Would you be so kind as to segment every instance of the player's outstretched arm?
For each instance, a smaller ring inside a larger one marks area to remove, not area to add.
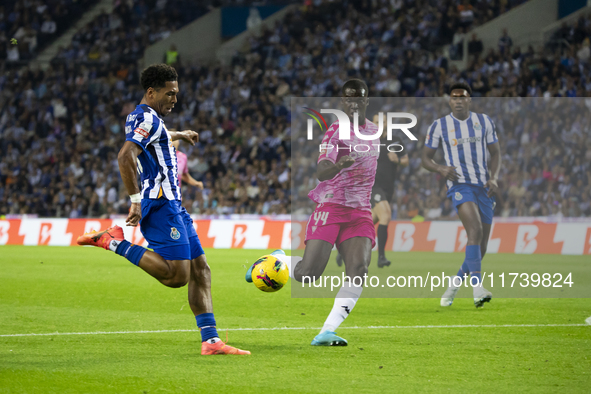
[[[337,163],[333,163],[328,160],[323,160],[318,163],[317,170],[317,177],[319,181],[323,181],[331,179],[335,177],[342,169],[350,167],[354,162],[355,160],[349,156],[342,156]]]
[[[488,190],[487,195],[490,197],[495,194],[498,188],[498,184],[497,184],[501,166],[501,159],[500,146],[498,142],[496,142],[487,146],[490,154],[490,160],[491,178],[487,182],[485,186]]]
[[[182,174],[181,181],[182,179],[182,182],[187,184],[191,186],[195,186],[201,189],[203,189],[203,182],[198,181],[195,179],[187,172],[187,173]]]
[[[141,217],[141,200],[138,201],[140,191],[138,186],[136,174],[137,162],[137,156],[142,153],[142,148],[134,142],[126,141],[123,146],[118,155],[118,161],[120,173],[124,184],[129,195],[132,196],[132,202],[129,214],[126,221],[128,226],[137,226]]]
[[[459,174],[455,171],[456,167],[440,165],[434,162],[433,158],[435,157],[436,150],[425,145],[422,152],[421,162],[423,167],[424,168],[431,172],[437,172],[447,179],[453,182],[457,181],[459,178]]]
[[[194,145],[198,142],[199,138],[199,134],[196,132],[192,130],[176,131],[170,131],[171,130],[168,131],[171,137],[172,141],[179,140],[181,139],[187,142],[192,145]]]

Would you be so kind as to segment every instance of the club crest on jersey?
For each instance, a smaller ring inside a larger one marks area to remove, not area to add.
[[[312,226],[312,233],[314,233],[316,231],[317,227],[318,226]]]
[[[455,199],[458,201],[462,200],[463,197],[461,193],[460,192],[456,192],[455,195]]]
[[[178,240],[180,237],[180,232],[174,227],[172,227],[171,230],[170,237],[174,240]]]
[[[379,194],[375,194],[374,196],[374,200],[378,202],[382,201],[381,200],[381,195]]]
[[[479,123],[476,123],[474,126],[474,130],[479,131],[483,128],[482,127]]]

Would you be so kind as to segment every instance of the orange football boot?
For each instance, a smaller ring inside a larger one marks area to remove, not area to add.
[[[105,248],[103,249],[110,250],[109,245],[112,240],[120,241],[125,240],[123,230],[120,226],[116,226],[112,227],[100,232],[93,231],[84,234],[77,239],[77,245],[90,245]]]
[[[243,350],[227,345],[221,340],[213,344],[209,343],[206,341],[202,342],[202,348],[201,355],[224,355],[228,354],[239,355],[249,355],[252,353],[249,351]]]

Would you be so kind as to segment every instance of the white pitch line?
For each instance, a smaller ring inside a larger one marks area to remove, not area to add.
[[[341,330],[354,329],[434,329],[457,328],[515,328],[568,327],[589,326],[591,317],[587,320],[587,324],[517,324],[495,325],[427,325],[405,326],[368,326],[362,327],[358,326],[340,327]],[[33,333],[11,334],[0,334],[0,337],[18,337],[41,336],[55,336],[78,335],[101,335],[124,334],[139,334],[162,333],[198,332],[198,329],[179,329],[177,330],[152,330],[130,331],[114,331],[76,332]],[[295,330],[320,330],[320,327],[274,327],[272,328],[239,328],[219,329],[220,332],[229,331],[272,331]]]
[[[586,319],[585,322],[589,325],[591,325],[591,317],[590,317]]]

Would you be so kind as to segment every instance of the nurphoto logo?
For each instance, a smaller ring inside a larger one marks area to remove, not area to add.
[[[384,130],[384,116],[386,119],[386,132],[388,141],[393,140],[393,131],[398,130],[402,131],[411,141],[418,141],[409,129],[417,125],[417,117],[411,113],[399,112],[389,112],[385,113],[381,112],[377,115],[379,119],[377,132],[374,134],[362,134],[359,130],[359,124],[358,113],[354,113],[353,124],[353,132],[358,139],[364,141],[370,141],[379,140]],[[351,140],[351,123],[349,118],[345,112],[335,109],[320,109],[320,112],[308,107],[303,107],[310,112],[303,112],[312,118],[307,120],[307,140],[313,140],[313,132],[314,122],[315,120],[322,132],[328,130],[328,125],[322,114],[332,114],[336,116],[338,120],[338,131],[340,140]],[[380,146],[385,146],[389,152],[399,152],[403,150],[403,146],[397,143],[389,144],[376,144],[372,144],[379,154]],[[372,150],[370,145],[366,144],[354,144],[347,147],[348,151],[363,152],[368,152]],[[338,151],[344,147],[336,147],[331,144],[323,143],[318,146],[321,154],[336,148]],[[410,119],[410,123],[397,123],[401,118]]]

